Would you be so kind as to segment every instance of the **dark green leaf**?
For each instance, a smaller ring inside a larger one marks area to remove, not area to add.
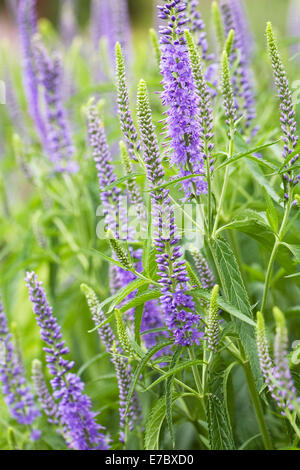
[[[236,308],[240,312],[253,321],[251,306],[242,278],[239,268],[229,244],[223,239],[218,239],[213,242],[213,253],[219,276],[226,300]],[[238,318],[235,318],[236,327],[243,346],[250,362],[251,368],[256,384],[258,390],[261,389],[263,382],[257,353],[255,329],[251,326]]]
[[[141,360],[137,366],[133,375],[128,393],[127,398],[126,407],[127,411],[132,397],[138,380],[143,371],[152,357],[159,351],[172,344],[174,344],[170,341],[162,343],[161,343],[155,346],[148,351],[141,359]]]
[[[218,397],[212,394],[208,394],[208,408],[207,412],[209,432],[209,436],[210,446],[211,450],[234,450],[235,448],[231,427],[228,421],[224,407],[221,401]]]

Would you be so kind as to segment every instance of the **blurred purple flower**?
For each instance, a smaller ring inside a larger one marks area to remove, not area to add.
[[[16,349],[14,344],[12,335],[9,331],[6,317],[0,299],[0,381],[2,384],[2,391],[11,415],[14,418],[21,424],[29,426],[40,416],[40,411],[35,407],[34,398],[27,383],[24,368],[19,353]]]
[[[64,357],[70,352],[62,338],[61,329],[53,315],[52,309],[48,303],[42,284],[38,282],[36,273],[27,273],[26,281],[34,312],[41,331],[41,338],[47,344],[44,348],[48,368],[52,377],[51,384],[54,391],[53,396],[57,404],[57,410],[56,415],[63,430],[63,434],[70,448],[78,450],[104,450],[108,449],[108,444],[107,437],[100,432],[103,428],[96,421],[96,416],[92,409],[92,404],[90,398],[83,393],[84,385],[80,378],[69,371],[74,367],[74,363]]]

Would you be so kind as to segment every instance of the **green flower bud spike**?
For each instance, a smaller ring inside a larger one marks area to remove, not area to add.
[[[109,239],[109,242],[111,246],[112,250],[115,254],[117,258],[125,269],[130,270],[132,269],[132,266],[125,251],[118,240],[114,238],[113,233],[110,229],[107,231],[107,235]]]
[[[226,123],[232,132],[235,126],[237,119],[237,115],[236,106],[234,102],[234,98],[231,80],[230,67],[228,57],[226,50],[224,50],[222,60],[222,90],[224,106],[226,119]]]
[[[133,356],[133,350],[131,345],[130,344],[125,324],[123,320],[122,314],[120,310],[119,309],[115,309],[114,314],[115,312],[115,316],[117,329],[118,338],[121,346],[124,352],[126,352],[129,356]]]
[[[219,325],[219,309],[218,302],[219,290],[219,286],[215,285],[212,290],[207,323],[207,333],[208,347],[211,351],[216,352],[218,347],[219,341],[220,326]]]
[[[18,450],[18,448],[16,440],[15,433],[12,427],[9,427],[8,430],[8,441],[9,449],[12,450]]]
[[[149,30],[155,55],[156,60],[158,67],[160,67],[161,55],[159,44],[159,42],[157,34],[155,30],[151,28],[150,30]]]
[[[142,228],[145,232],[146,226],[145,222],[146,218],[145,206],[139,189],[136,183],[134,175],[133,177],[128,179],[126,182],[130,200],[130,202],[134,208],[139,221],[142,223]],[[132,175],[133,171],[132,170],[132,166],[126,146],[124,142],[120,140],[120,147],[121,157],[125,173],[128,176]]]
[[[116,45],[116,68],[117,90],[117,97],[118,109],[120,120],[121,127],[124,138],[128,151],[129,155],[131,159],[136,160],[140,145],[139,143],[137,131],[134,124],[130,108],[129,101],[129,96],[127,84],[125,65],[122,49],[118,42]]]
[[[219,45],[219,50],[222,51],[223,49],[225,38],[224,30],[221,12],[218,4],[215,0],[212,4],[212,16],[214,24],[217,39],[218,47]]]
[[[231,29],[228,34],[225,45],[225,50],[227,54],[228,58],[230,56],[232,51],[235,35],[235,33],[233,29]]]

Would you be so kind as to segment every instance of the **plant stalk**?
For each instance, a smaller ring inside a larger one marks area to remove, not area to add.
[[[268,291],[272,274],[274,264],[277,254],[279,248],[282,240],[284,237],[284,233],[290,212],[291,208],[291,194],[289,194],[289,198],[288,202],[286,206],[284,215],[278,235],[276,237],[272,252],[270,258],[267,269],[265,282],[263,295],[261,308],[261,312],[264,312],[267,300]]]
[[[265,448],[267,450],[272,450],[273,447],[265,421],[262,407],[261,402],[256,386],[254,382],[253,376],[248,359],[242,363],[243,368],[246,378],[248,386],[249,391],[257,419],[263,439]]]

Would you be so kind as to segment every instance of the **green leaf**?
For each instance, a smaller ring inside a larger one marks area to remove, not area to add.
[[[161,397],[155,404],[151,411],[146,423],[145,428],[145,450],[159,450],[159,439],[161,428],[165,418],[166,412],[166,408],[165,397]]]
[[[226,369],[223,374],[223,394],[224,406],[228,422],[231,425],[230,413],[229,408],[229,401],[230,397],[228,395],[228,381],[232,370],[235,366],[240,364],[237,362],[232,362]]]
[[[220,229],[219,228],[218,233],[225,229],[236,230],[245,233],[253,239],[260,243],[267,253],[271,253],[274,245],[274,233],[261,215],[253,210],[248,209],[243,211],[242,215]],[[294,274],[300,259],[299,251],[297,249],[297,245],[292,244],[281,243],[277,255],[277,262],[283,267],[287,274]],[[295,276],[294,281],[300,287],[300,279]],[[291,256],[290,252],[294,254],[294,260]],[[247,271],[252,268],[246,267]]]
[[[196,365],[203,364],[203,360],[194,359],[196,360],[188,360],[181,363],[180,365],[173,368],[169,370],[160,376],[160,377],[147,387],[145,391],[148,391],[161,382],[171,376],[175,375],[182,370]]]
[[[213,394],[208,394],[208,406],[207,413],[209,432],[209,436],[210,446],[211,450],[234,450],[235,448],[231,427],[228,421],[224,407],[221,401],[218,397]]]
[[[266,215],[269,223],[274,232],[277,233],[278,231],[278,217],[276,209],[273,203],[271,198],[265,189],[264,188],[264,192],[266,201]]]
[[[82,365],[78,371],[77,374],[79,376],[81,376],[86,369],[91,365],[98,360],[99,360],[109,355],[108,354],[105,350],[105,352],[97,354],[97,355],[93,357]]]
[[[171,376],[167,378],[166,383],[165,393],[166,411],[166,415],[168,427],[173,447],[174,449],[175,447],[175,438],[173,426],[172,411],[172,405],[173,403],[172,398],[174,378],[174,374],[171,375]],[[182,347],[178,347],[173,356],[170,365],[170,370],[171,370],[175,367],[177,363],[180,358],[182,351]]]
[[[126,409],[127,411],[132,397],[138,380],[143,371],[152,357],[154,355],[159,351],[164,348],[172,344],[173,344],[172,340],[167,342],[161,343],[151,348],[141,359],[141,360],[137,366],[133,375],[128,393],[127,398],[126,405]]]
[[[161,290],[159,289],[152,289],[145,292],[138,294],[137,294],[135,298],[130,300],[124,305],[120,308],[121,312],[124,313],[132,308],[137,307],[143,305],[148,301],[154,299],[158,299],[161,295]],[[138,290],[141,292],[141,289],[147,289],[147,287],[146,283]]]
[[[197,177],[203,177],[203,175],[199,174],[190,174],[192,175],[182,176],[184,177],[175,178],[165,183],[150,189],[149,191],[153,192],[167,187],[171,186],[180,182],[184,181]]]
[[[247,161],[247,165],[254,178],[257,182],[259,184],[263,187],[272,199],[278,204],[282,206],[283,205],[279,196],[272,186],[271,186],[261,169],[259,168],[258,163],[256,163],[252,161]]]
[[[85,252],[95,256],[96,255],[108,261],[108,262],[118,266],[124,270],[126,270],[126,269],[123,264],[111,257],[95,249],[90,249],[92,250],[82,250]]]
[[[165,398],[161,397],[154,405],[150,413],[145,426],[145,450],[159,450],[159,438],[161,430],[166,414],[166,405]],[[181,395],[177,394],[172,398],[172,402],[176,401]]]
[[[101,309],[108,304],[110,304],[110,306],[108,312],[109,313],[125,298],[132,292],[140,288],[146,284],[148,284],[149,283],[145,280],[141,279],[136,279],[131,282],[126,286],[122,289],[112,296],[109,297],[103,301],[100,305]]]
[[[277,167],[271,163],[261,158],[259,158],[253,155],[253,154],[261,151],[279,142],[279,140],[266,144],[262,145],[251,149],[245,152],[234,155],[229,159],[224,162],[218,166],[215,170],[216,171],[239,160],[243,158],[247,158],[254,161],[255,162],[260,165],[262,165],[274,171],[278,171],[278,167]]]
[[[134,317],[134,335],[136,343],[140,346],[141,342],[141,326],[142,322],[145,303],[146,302],[145,298],[145,294],[144,292],[147,288],[147,286],[142,286],[133,300],[140,299],[140,301],[142,296],[143,298],[141,302],[141,303],[135,306]],[[127,312],[127,308],[128,304],[126,304],[126,310]]]
[[[241,313],[253,321],[251,306],[242,278],[239,268],[229,244],[223,239],[214,240],[212,248],[215,261],[226,300],[236,308]],[[252,371],[258,391],[261,390],[263,383],[258,357],[256,342],[255,328],[246,323],[239,318],[235,318],[236,328],[241,340],[242,344],[249,359]]]
[[[150,274],[150,264],[152,241],[152,206],[151,197],[148,198],[147,213],[148,218],[147,221],[147,237],[143,251],[143,268],[147,274],[147,276],[151,277]]]
[[[240,446],[238,450],[245,450],[249,445],[251,443],[257,439],[262,437],[261,433],[257,433],[257,434],[253,436],[247,440]]]
[[[117,186],[118,186],[128,181],[140,176],[145,176],[145,173],[141,173],[132,173],[115,180],[114,182],[102,189],[101,190],[100,192],[105,192],[110,190]]]
[[[219,296],[217,302],[220,308],[231,315],[253,327],[255,327],[256,323],[250,318],[237,309],[236,307],[229,302],[225,301],[222,297]],[[211,295],[207,290],[199,288],[197,288],[186,292],[193,297],[200,298],[210,303]]]

